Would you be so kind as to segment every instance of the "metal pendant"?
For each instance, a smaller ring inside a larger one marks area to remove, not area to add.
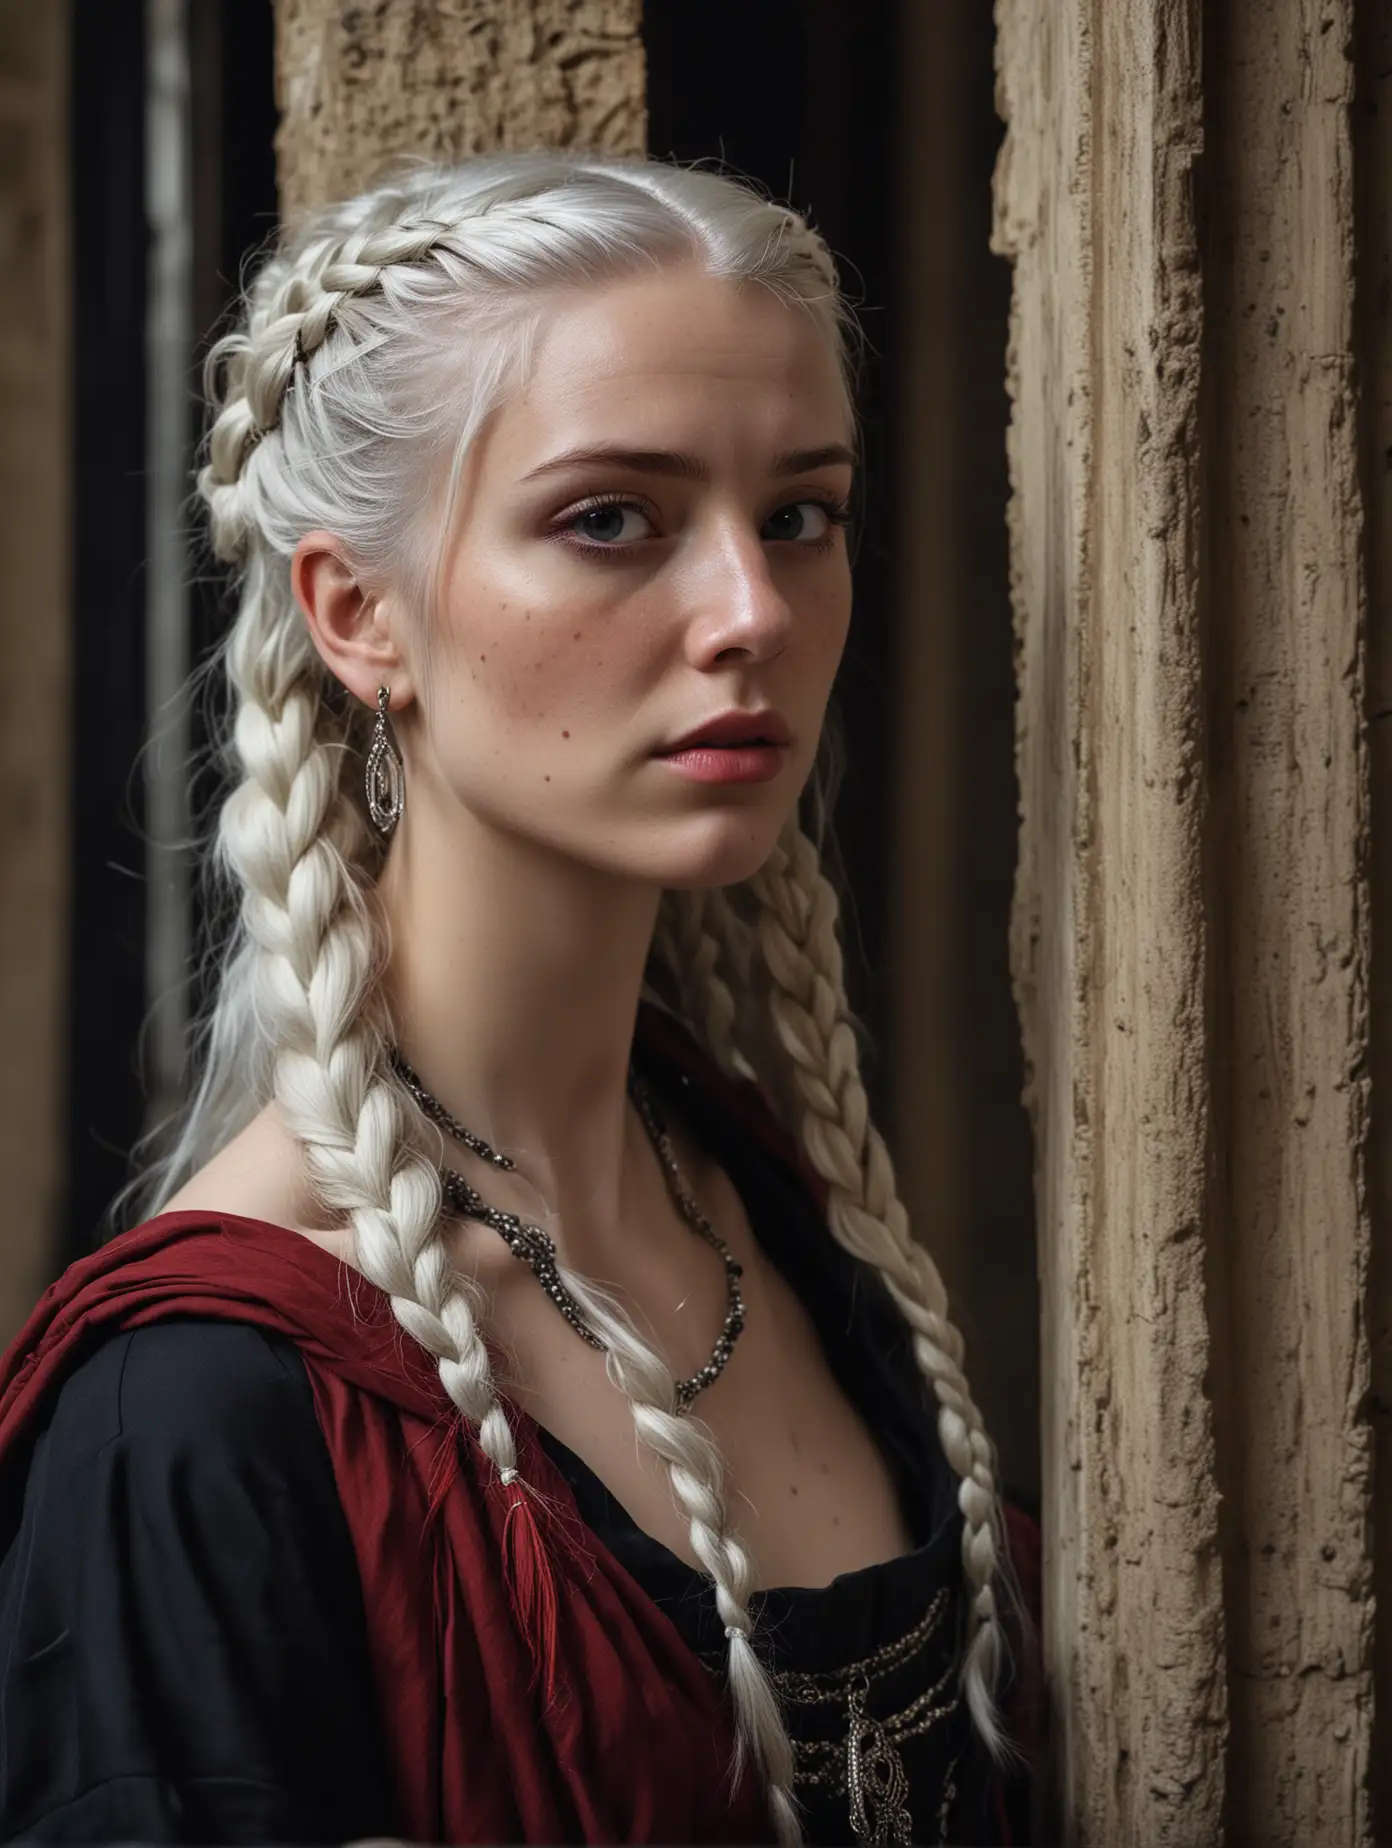
[[[390,837],[404,808],[404,767],[400,756],[387,731],[386,719],[390,688],[380,687],[378,691],[378,709],[371,746],[366,760],[365,781],[367,802],[373,824],[383,836]]]

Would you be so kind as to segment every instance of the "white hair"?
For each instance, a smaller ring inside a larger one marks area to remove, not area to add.
[[[231,780],[203,869],[213,915],[228,919],[216,992],[198,1030],[199,1079],[173,1136],[137,1183],[150,1216],[273,1096],[302,1149],[314,1196],[351,1224],[359,1266],[388,1295],[400,1324],[437,1359],[442,1385],[507,1483],[516,1482],[517,1452],[481,1336],[477,1293],[450,1268],[440,1234],[442,1185],[420,1117],[386,1058],[391,1026],[381,988],[386,925],[373,893],[386,848],[366,820],[360,770],[373,713],[348,698],[324,667],[290,593],[289,558],[304,532],[322,527],[340,536],[365,583],[404,585],[427,659],[441,533],[470,439],[521,374],[541,311],[557,294],[682,262],[741,284],[760,284],[812,315],[836,351],[849,392],[851,320],[827,246],[803,219],[738,180],[663,162],[543,152],[485,156],[451,168],[416,165],[292,228],[254,274],[236,326],[211,351],[206,384],[215,415],[199,483],[217,556],[236,567],[237,617],[208,668],[228,690],[214,746]],[[993,1449],[962,1372],[962,1348],[933,1259],[911,1234],[884,1142],[870,1120],[837,936],[838,902],[820,857],[829,804],[820,752],[809,799],[821,804],[816,843],[793,814],[766,865],[736,888],[664,892],[644,992],[667,1000],[724,1073],[754,1078],[827,1187],[830,1234],[881,1275],[912,1330],[915,1359],[937,1399],[940,1442],[958,1475],[970,1627],[961,1685],[977,1730],[997,1758],[1008,1752],[995,1695],[1003,1645],[996,1590],[1009,1582]],[[779,1839],[800,1839],[791,1745],[768,1673],[750,1639],[755,1563],[730,1521],[719,1450],[699,1418],[676,1415],[673,1374],[613,1303],[575,1274],[565,1275],[607,1348],[610,1379],[628,1397],[639,1436],[662,1460],[727,1631],[739,1766],[751,1754],[763,1774]]]

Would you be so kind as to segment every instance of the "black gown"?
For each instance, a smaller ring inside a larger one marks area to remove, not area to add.
[[[303,1365],[293,1342],[253,1326],[192,1319],[159,1324],[106,1339],[64,1382],[33,1456],[17,1528],[0,1565],[0,1842],[338,1842],[391,1833],[390,1794],[355,1557]],[[894,1737],[915,1843],[1000,1841],[987,1764],[957,1694],[963,1603],[956,1489],[902,1322],[882,1285],[829,1239],[807,1195],[708,1099],[650,1049],[638,1053],[660,1104],[664,1087],[682,1083],[681,1111],[739,1189],[755,1236],[804,1301],[837,1379],[876,1437],[897,1481],[915,1550],[817,1589],[768,1590],[753,1601],[756,1632],[777,1676],[796,1753],[809,1843],[853,1841],[847,1778],[848,1694]],[[707,1582],[636,1525],[579,1457],[545,1431],[540,1439],[573,1488],[582,1516],[718,1676],[723,1673],[724,1637]],[[1011,1838],[1023,1842],[1021,1786],[1010,1791]],[[877,1728],[863,1733],[873,1783]]]

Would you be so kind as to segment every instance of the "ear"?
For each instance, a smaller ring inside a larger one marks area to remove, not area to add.
[[[301,538],[292,557],[290,571],[293,595],[306,620],[314,644],[333,676],[369,708],[377,708],[377,689],[384,684],[391,688],[390,708],[396,711],[415,697],[414,686],[396,635],[397,613],[390,599],[362,588],[341,540],[324,531],[313,531]]]

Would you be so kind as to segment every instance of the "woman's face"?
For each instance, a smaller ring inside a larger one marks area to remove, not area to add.
[[[730,884],[760,867],[809,775],[850,620],[851,584],[843,522],[851,481],[852,420],[835,359],[810,317],[769,294],[679,270],[565,299],[543,325],[526,385],[496,412],[469,453],[446,562],[426,712],[407,711],[408,782],[429,775],[435,796],[463,804],[479,819],[599,868],[668,886]],[[774,777],[763,782],[697,782],[656,754],[730,707],[777,710],[792,737]]]

